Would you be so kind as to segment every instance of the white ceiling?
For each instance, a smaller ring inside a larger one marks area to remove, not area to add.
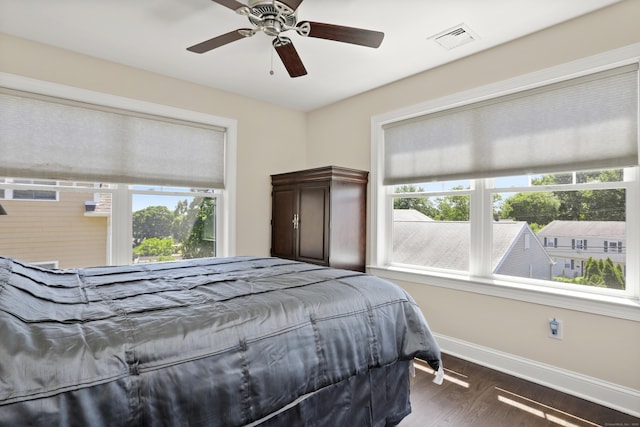
[[[0,32],[9,34],[246,96],[303,111],[309,111],[531,33],[611,4],[620,0],[305,0],[298,9],[298,21],[307,20],[384,31],[385,38],[380,48],[375,49],[320,39],[302,37],[289,30],[285,35],[291,38],[309,74],[295,79],[290,78],[271,46],[271,38],[262,33],[229,44],[201,55],[185,50],[189,46],[236,29],[250,27],[247,18],[210,0],[0,0]],[[451,50],[441,47],[431,37],[463,23],[477,36],[476,40]],[[270,74],[272,60],[274,75]]]

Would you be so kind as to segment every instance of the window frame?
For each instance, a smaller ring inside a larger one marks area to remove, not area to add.
[[[0,71],[0,86],[15,90],[23,91],[124,110],[140,113],[160,116],[218,127],[225,129],[225,188],[217,191],[218,203],[217,230],[217,256],[221,257],[234,256],[236,252],[236,234],[237,138],[237,120],[135,99],[38,80]],[[127,184],[117,184],[113,196],[112,225],[118,234],[113,236],[112,263],[116,265],[130,264],[131,254],[131,215],[132,203]]]
[[[51,181],[57,184],[57,181],[53,180],[26,179],[22,178],[10,178],[4,177],[0,179],[0,184],[7,184],[0,187],[3,191],[0,195],[0,200],[8,200],[32,202],[34,201],[39,202],[59,202],[59,195],[58,191],[49,189],[50,186],[55,184],[46,184],[41,181]],[[54,193],[54,198],[25,198],[15,197],[15,191],[40,191]],[[28,183],[24,182],[16,183],[16,181],[32,181]],[[17,187],[13,187],[14,184]]]
[[[384,126],[397,121],[457,106],[502,94],[544,85],[570,77],[589,74],[622,65],[640,62],[640,43],[540,71],[483,86],[398,110],[371,117],[371,201],[369,237],[370,241],[368,272],[385,278],[453,289],[621,318],[640,321],[640,224],[640,167],[625,168],[625,185],[627,189],[627,252],[626,265],[627,289],[623,292],[584,292],[569,286],[545,286],[532,280],[492,275],[486,249],[490,244],[490,228],[492,217],[491,198],[486,195],[505,190],[490,188],[492,179],[477,179],[472,181],[470,214],[471,220],[471,239],[470,252],[480,256],[470,258],[469,274],[428,270],[415,267],[394,265],[391,261],[393,214],[393,186],[383,186],[384,148]]]

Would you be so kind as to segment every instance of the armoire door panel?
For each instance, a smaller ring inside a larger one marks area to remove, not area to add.
[[[272,222],[272,242],[271,255],[276,257],[291,258],[295,258],[296,256],[294,220],[294,216],[297,212],[297,192],[292,189],[273,191],[272,201],[273,205]]]
[[[328,224],[327,211],[327,196],[328,186],[316,187],[309,187],[301,186],[299,194],[299,218],[298,243],[298,257],[302,259],[318,261],[327,261],[328,256],[325,238]]]

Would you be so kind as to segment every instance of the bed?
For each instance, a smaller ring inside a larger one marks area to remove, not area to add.
[[[342,425],[375,426],[396,425],[410,412],[409,381],[413,357],[421,358],[442,375],[439,349],[418,306],[402,289],[387,281],[366,274],[269,257],[214,258],[140,265],[48,270],[5,257],[0,258],[0,425],[67,426],[326,426]]]

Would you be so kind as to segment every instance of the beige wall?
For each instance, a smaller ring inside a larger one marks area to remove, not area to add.
[[[640,42],[640,1],[629,0],[569,22],[440,67],[315,111],[308,115],[307,132],[307,163],[310,167],[333,163],[370,170],[370,117],[376,115],[564,63],[620,47]],[[417,299],[434,331],[457,339],[640,390],[640,324],[636,322],[488,296],[405,282],[403,286]],[[546,322],[551,315],[564,320],[566,336],[562,341],[547,339]],[[492,325],[501,321],[505,328],[498,334]]]
[[[237,230],[236,253],[240,255],[268,255],[270,248],[270,175],[304,168],[306,160],[306,118],[304,113],[299,112],[217,90],[182,81],[17,38],[0,34],[0,71],[70,86],[214,115],[238,120],[237,213]],[[278,132],[267,131],[280,124],[287,124],[278,128]]]
[[[150,73],[6,36],[0,37],[0,71],[236,119],[239,125],[238,156],[237,253],[263,255],[269,252],[270,219],[269,174],[330,164],[370,170],[370,120],[371,116],[580,58],[640,41],[637,19],[640,14],[640,1],[628,0],[622,3],[572,21],[307,114],[301,113]],[[638,323],[534,304],[410,283],[402,283],[420,304],[435,332],[625,386],[640,390],[640,332]],[[563,341],[548,340],[541,331],[541,322],[551,316],[563,318],[567,335]],[[500,335],[487,325],[496,320],[506,321]],[[277,134],[262,131],[274,123],[287,123]]]

